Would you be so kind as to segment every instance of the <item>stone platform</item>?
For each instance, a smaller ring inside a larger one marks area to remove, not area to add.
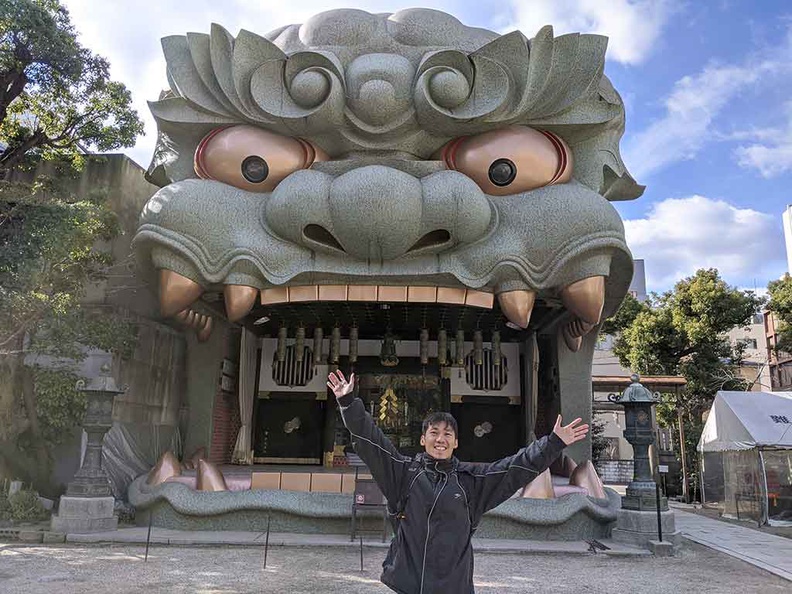
[[[113,497],[77,497],[63,496],[60,500],[57,514],[53,515],[51,521],[52,531],[58,533],[81,533],[102,532],[117,529],[118,519],[114,514],[114,505],[115,501]]]
[[[147,486],[145,475],[135,480],[129,487],[129,501],[137,510],[137,521],[142,525],[147,524],[151,515],[152,525],[162,528],[185,530],[265,531],[269,520],[272,532],[318,534],[342,534],[350,531],[352,495],[342,493],[310,493],[294,491],[254,490],[211,492],[196,491],[183,484],[165,483],[153,487]],[[476,533],[477,537],[536,540],[574,541],[609,538],[617,517],[620,501],[619,494],[606,488],[608,499],[595,499],[579,493],[572,493],[552,500],[534,499],[511,499],[485,514]],[[381,515],[379,520],[366,520],[366,527],[376,528],[381,525]]]

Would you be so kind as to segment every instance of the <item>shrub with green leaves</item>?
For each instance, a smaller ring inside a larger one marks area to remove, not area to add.
[[[30,490],[21,490],[10,496],[8,500],[10,506],[11,518],[16,521],[33,521],[44,520],[48,518],[49,514],[41,503],[37,492]]]
[[[11,519],[11,509],[7,494],[4,490],[0,489],[0,521],[5,520]]]

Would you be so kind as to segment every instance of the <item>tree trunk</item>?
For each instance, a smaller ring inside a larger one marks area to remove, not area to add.
[[[27,75],[23,71],[11,71],[0,79],[0,123],[6,120],[7,110],[13,100],[17,98],[22,92],[28,81]]]
[[[677,419],[679,427],[680,453],[682,467],[683,489],[683,496],[686,503],[690,503],[690,487],[687,466],[687,461],[685,439],[684,421],[681,407],[677,404]]]
[[[10,171],[21,162],[27,153],[31,150],[48,144],[50,139],[43,131],[39,129],[19,146],[13,147],[0,158],[0,177],[6,179]]]

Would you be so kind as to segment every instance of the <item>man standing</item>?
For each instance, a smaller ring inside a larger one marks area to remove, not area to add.
[[[348,379],[339,371],[329,374],[327,384],[338,401],[344,422],[351,435],[355,451],[367,465],[386,498],[396,532],[383,565],[382,583],[402,594],[454,594],[473,593],[473,556],[471,539],[483,514],[508,499],[519,489],[544,471],[561,453],[565,447],[584,438],[588,430],[579,418],[563,427],[559,416],[552,432],[509,457],[490,463],[468,463],[457,460],[452,454],[458,443],[458,428],[455,418],[447,412],[432,413],[424,420],[420,442],[425,450],[413,459],[401,455],[375,424],[362,402],[353,395],[354,373]]]

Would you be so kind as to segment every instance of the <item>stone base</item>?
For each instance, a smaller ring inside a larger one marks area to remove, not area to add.
[[[39,530],[21,529],[18,534],[18,538],[20,542],[29,543],[42,543],[43,537],[43,532]]]
[[[663,541],[652,540],[648,542],[648,546],[649,550],[656,556],[660,557],[664,557],[673,556],[675,551],[675,547],[673,543],[665,540]]]
[[[58,514],[52,516],[51,525],[51,531],[67,534],[72,533],[85,533],[111,531],[117,529],[118,520],[114,513],[114,505],[115,501],[113,497],[84,498],[64,496],[60,500]]]
[[[47,531],[43,533],[43,543],[48,544],[56,544],[65,543],[66,535],[63,533]]]
[[[650,541],[658,540],[657,513],[622,509],[618,511],[616,525],[611,533],[614,541],[644,548],[650,548]],[[663,538],[663,543],[669,542],[675,550],[681,539],[681,533],[676,531],[674,517],[672,510],[660,513]]]
[[[147,526],[150,518],[154,527],[188,530],[265,531],[269,523],[272,532],[288,532],[308,534],[349,534],[351,518],[351,494],[263,490],[250,490],[219,492],[200,492],[185,488],[182,484],[167,482],[152,487],[146,483],[146,474],[131,483],[128,491],[130,503],[136,507],[135,521],[140,526]],[[476,532],[476,537],[528,540],[574,541],[610,538],[611,528],[616,522],[620,496],[606,487],[607,500],[596,500],[579,493],[574,493],[552,500],[528,499],[511,499],[484,515]],[[382,526],[382,516],[372,512],[364,521],[365,528],[378,529]]]

